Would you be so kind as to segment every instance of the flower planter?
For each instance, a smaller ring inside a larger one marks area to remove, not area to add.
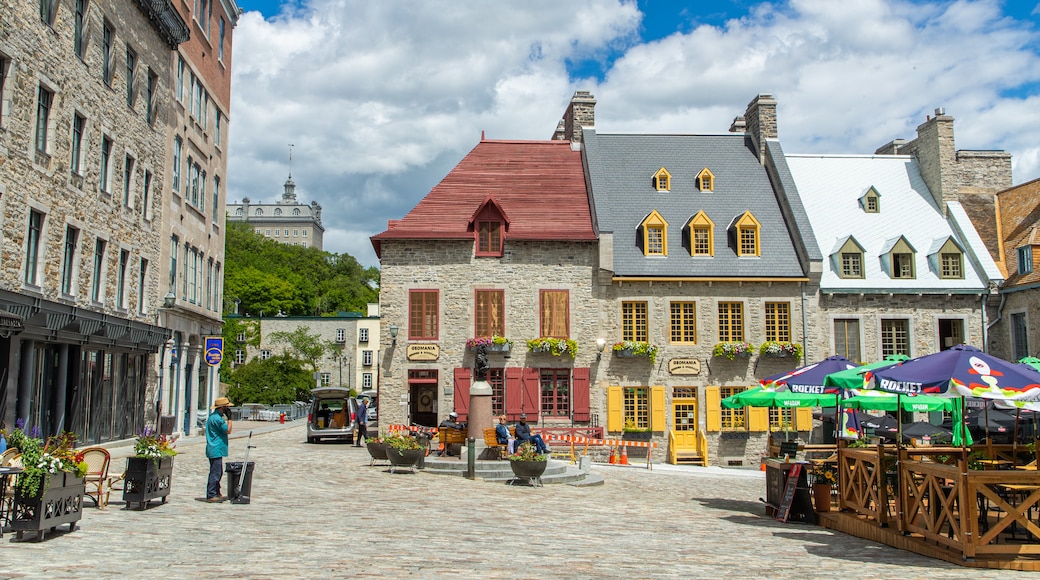
[[[47,476],[46,485],[41,485],[39,492],[35,496],[27,497],[16,491],[10,526],[11,530],[17,532],[17,538],[21,540],[25,531],[36,531],[38,541],[43,540],[47,530],[53,531],[58,525],[69,524],[69,532],[76,530],[76,524],[82,517],[82,507],[85,490],[85,478],[64,472]]]
[[[633,349],[622,349],[614,351],[619,358],[631,358],[637,356]]]
[[[417,449],[399,450],[388,446],[386,450],[386,455],[391,465],[390,472],[395,473],[397,468],[407,468],[414,473],[415,468],[424,457],[426,451],[422,449]]]
[[[511,345],[507,343],[505,344],[496,344],[488,345],[487,352],[506,353],[510,352]]]
[[[812,485],[812,493],[816,512],[829,512],[831,509],[831,499],[832,487],[830,484],[822,483],[818,483]]]
[[[388,457],[387,453],[388,445],[382,442],[370,442],[372,441],[366,443],[367,449],[372,459],[370,466],[374,465],[376,461],[388,461]]]
[[[148,458],[128,457],[124,484],[123,499],[129,509],[132,504],[139,504],[139,509],[144,509],[151,500],[160,499],[162,503],[166,503],[172,481],[173,457],[167,457],[157,460]]]
[[[540,477],[544,472],[549,461],[537,460],[526,461],[516,460],[510,460],[509,463],[512,471],[515,477],[507,483],[512,484],[523,483],[527,485],[541,485]]]

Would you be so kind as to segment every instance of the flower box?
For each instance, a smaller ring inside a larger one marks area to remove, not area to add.
[[[139,509],[144,509],[151,500],[158,499],[165,503],[170,492],[174,457],[166,457],[159,459],[132,457],[128,457],[124,483],[123,498],[128,508],[133,504],[140,504]]]
[[[768,341],[759,346],[759,354],[765,357],[784,358],[788,357],[801,358],[803,350],[801,344],[783,341]]]
[[[733,360],[738,356],[743,357],[750,357],[754,350],[754,345],[746,342],[720,342],[715,345],[713,349],[713,356],[718,357],[724,357]]]
[[[77,523],[82,517],[82,508],[85,491],[85,478],[66,472],[58,472],[47,477],[45,485],[41,485],[37,494],[30,497],[23,496],[20,490],[16,490],[12,514],[10,520],[10,530],[17,532],[17,538],[22,539],[23,533],[27,531],[36,532],[38,541],[43,540],[46,531],[63,524],[69,524],[69,532],[74,531]]]
[[[572,359],[576,356],[578,349],[577,341],[573,339],[544,337],[527,340],[528,350],[532,353],[547,353],[556,356],[569,355]]]
[[[490,336],[471,338],[466,341],[466,349],[470,351],[476,351],[481,345],[485,346],[487,352],[510,353],[512,341],[503,337],[495,335],[496,336]]]
[[[612,348],[613,352],[620,358],[639,357],[647,357],[652,365],[655,363],[658,350],[657,346],[649,342],[631,341],[616,342]]]

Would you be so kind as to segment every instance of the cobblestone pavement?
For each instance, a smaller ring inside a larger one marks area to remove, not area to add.
[[[69,534],[65,525],[42,542],[16,541],[7,533],[0,544],[0,578],[225,577],[339,577],[350,576],[440,578],[718,578],[725,577],[816,578],[1024,578],[1024,572],[975,571],[812,526],[780,523],[763,516],[764,477],[758,472],[658,465],[652,472],[638,466],[592,466],[607,481],[601,486],[580,488],[561,484],[529,489],[422,473],[388,473],[386,467],[370,467],[367,450],[343,444],[307,445],[302,422],[285,426],[236,422],[229,460],[242,461],[247,430],[253,429],[251,460],[256,462],[251,502],[247,505],[201,503],[208,466],[201,440],[180,443],[169,502],[143,511],[128,511],[115,495],[107,511],[87,507],[78,528]],[[129,447],[116,447],[112,469],[121,469]]]

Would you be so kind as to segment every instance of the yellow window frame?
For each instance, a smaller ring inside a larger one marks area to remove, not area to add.
[[[697,174],[696,181],[699,190],[703,192],[714,191],[715,175],[706,167]]]
[[[714,224],[702,209],[690,219],[688,223],[688,227],[690,231],[690,251],[692,256],[714,256]],[[703,250],[698,246],[697,231],[706,231],[707,235],[707,245]]]
[[[670,191],[671,176],[670,172],[668,172],[666,168],[662,166],[654,175],[652,181],[653,187],[658,191]]]
[[[737,236],[736,243],[736,248],[738,256],[761,256],[761,224],[753,215],[750,211],[746,211],[735,223]],[[749,251],[745,251],[745,235],[753,236],[750,245]]]
[[[667,232],[669,224],[657,210],[653,210],[640,224],[642,231],[644,256],[659,255],[666,256],[668,252],[668,239]]]

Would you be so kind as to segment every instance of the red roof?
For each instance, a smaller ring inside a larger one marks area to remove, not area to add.
[[[505,240],[582,241],[595,241],[580,152],[572,150],[569,141],[482,141],[401,220],[389,220],[387,230],[370,238],[378,257],[381,253],[381,241],[391,239],[473,239],[472,218],[491,200],[508,219]]]

